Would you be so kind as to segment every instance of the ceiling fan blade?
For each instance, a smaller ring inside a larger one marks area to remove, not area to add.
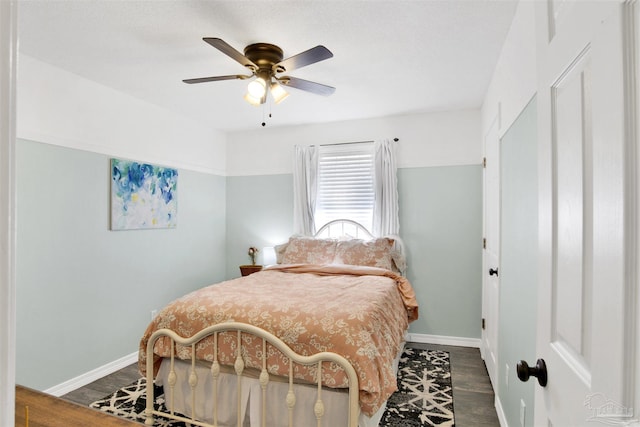
[[[214,81],[229,80],[233,80],[238,79],[243,80],[252,77],[251,75],[227,75],[223,76],[207,77],[200,78],[186,79],[182,81],[185,83],[192,84],[197,83],[201,83]]]
[[[202,39],[212,46],[216,48],[242,65],[253,70],[254,71],[258,69],[258,66],[241,53],[227,43],[223,40],[219,38],[214,38],[206,37]]]
[[[308,65],[328,59],[333,57],[332,52],[322,45],[319,45],[315,47],[291,57],[288,58],[274,65],[272,69],[276,72],[287,72],[292,70],[301,68]]]
[[[291,87],[324,96],[328,96],[334,93],[336,89],[333,87],[318,83],[293,77],[284,76],[277,79],[280,83],[288,87]]]

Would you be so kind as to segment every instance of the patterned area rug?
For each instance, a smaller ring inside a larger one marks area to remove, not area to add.
[[[386,410],[380,423],[380,427],[424,427],[431,426],[454,427],[453,401],[449,357],[449,352],[430,350],[422,350],[406,347],[401,357],[398,374],[398,391],[393,394],[388,401]],[[135,382],[98,401],[92,403],[90,407],[144,424],[144,411],[146,403],[145,378],[141,378]],[[188,427],[183,423],[156,417],[154,427]],[[164,398],[161,387],[155,387],[155,407],[164,410]]]
[[[437,426],[447,427],[454,426],[454,415],[449,353],[444,351],[415,349],[410,347],[406,347],[400,359],[398,375],[398,390],[388,399],[387,408],[380,423],[380,427]]]

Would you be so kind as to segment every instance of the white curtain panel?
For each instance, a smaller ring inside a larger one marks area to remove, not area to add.
[[[294,205],[293,226],[294,234],[309,235],[315,235],[314,213],[316,202],[317,187],[316,185],[318,161],[318,149],[314,146],[300,146],[296,145],[294,155],[293,180],[293,188],[294,194],[293,201]]]
[[[397,141],[385,139],[384,140],[375,140],[374,175],[375,201],[373,219],[373,234],[376,236],[399,235],[399,230],[398,196],[397,183],[396,153]]]

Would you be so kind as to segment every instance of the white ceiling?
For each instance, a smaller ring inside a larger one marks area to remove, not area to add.
[[[22,0],[19,4],[19,50],[27,55],[139,98],[190,117],[222,131],[235,131],[259,127],[265,115],[272,114],[266,125],[275,126],[369,118],[412,113],[479,108],[485,93],[516,8],[516,0],[330,1],[322,0],[275,1],[111,0]],[[247,82],[238,80],[186,85],[181,79],[245,73],[242,66],[203,41],[201,37],[219,37],[241,52],[247,44],[265,42],[280,45],[286,58],[321,44],[333,52],[333,58],[293,71],[290,75],[336,87],[336,92],[327,98],[291,88],[289,98],[277,106],[253,107],[243,100]]]

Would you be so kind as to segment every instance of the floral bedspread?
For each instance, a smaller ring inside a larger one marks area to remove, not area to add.
[[[375,413],[383,402],[396,390],[396,379],[391,366],[409,323],[418,317],[417,305],[411,284],[404,277],[380,268],[339,265],[318,266],[297,264],[274,266],[248,276],[219,283],[195,291],[176,300],[163,309],[148,327],[140,342],[139,369],[145,374],[147,341],[156,329],[168,328],[185,337],[189,337],[208,326],[228,321],[249,323],[266,330],[279,337],[298,354],[309,355],[324,351],[336,352],[347,358],[358,374],[361,410],[368,415]],[[222,333],[218,339],[219,362],[232,365],[235,358],[236,336],[232,333]],[[261,339],[243,335],[243,345],[247,347],[245,362],[248,367],[260,368],[263,363],[255,356],[262,351]],[[323,368],[323,384],[330,387],[347,387],[347,379],[341,368],[327,364]],[[271,348],[267,364],[271,373],[285,376],[288,372],[288,360]],[[213,362],[213,338],[208,338],[196,346],[196,358]],[[169,338],[160,338],[154,347],[157,369],[160,359],[171,355]],[[314,367],[295,369],[294,377],[314,382]],[[191,359],[191,348],[176,347],[176,353],[178,358]]]

